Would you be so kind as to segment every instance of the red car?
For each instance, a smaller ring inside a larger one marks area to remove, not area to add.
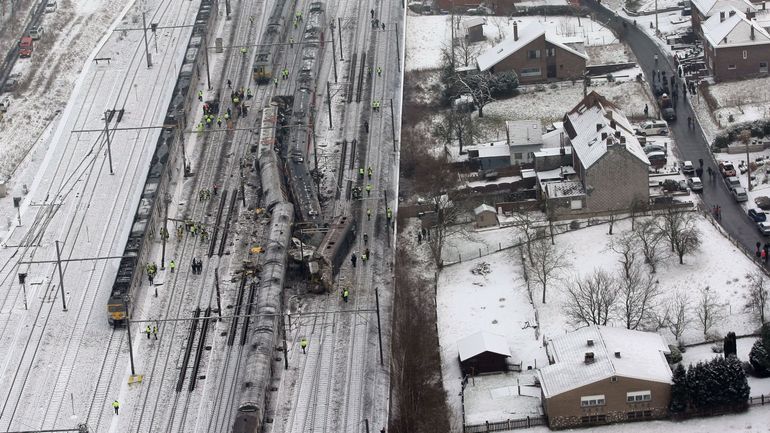
[[[31,57],[33,50],[33,40],[30,36],[25,36],[20,39],[19,46],[19,57],[24,58]]]
[[[732,163],[725,161],[723,161],[719,163],[719,168],[723,176],[728,177],[732,176],[736,176],[736,171]]]

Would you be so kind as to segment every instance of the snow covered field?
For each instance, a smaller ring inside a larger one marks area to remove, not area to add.
[[[446,15],[421,16],[408,14],[407,19],[406,70],[436,69],[440,66],[442,49],[448,45],[451,37],[451,16]],[[538,16],[514,18],[520,28],[529,24],[533,24],[545,27],[547,31],[559,36],[582,39],[586,46],[597,46],[614,44],[618,41],[609,29],[605,28],[599,23],[586,18],[581,18],[562,16],[546,17]],[[512,33],[513,21],[505,17],[486,17],[487,23],[483,27],[486,40],[476,44],[479,52],[497,43]],[[461,25],[454,35],[461,38],[464,30]],[[463,20],[471,17],[463,16]]]
[[[523,369],[547,363],[541,344],[543,336],[558,335],[574,328],[563,314],[565,284],[567,279],[586,275],[600,268],[612,273],[618,270],[618,256],[607,249],[611,237],[607,235],[607,225],[599,225],[556,236],[556,248],[568,253],[570,268],[548,286],[547,304],[540,302],[540,287],[533,285],[534,306],[530,302],[521,272],[520,259],[516,250],[509,250],[443,268],[439,278],[437,300],[439,334],[445,384],[452,409],[459,411],[460,372],[457,357],[456,341],[478,331],[485,331],[505,336],[512,353],[512,362],[523,362]],[[664,304],[675,291],[685,291],[694,306],[699,289],[707,287],[715,293],[726,317],[713,329],[723,336],[728,330],[741,334],[753,332],[757,326],[750,313],[744,310],[745,274],[755,269],[753,262],[721,235],[706,219],[698,217],[698,225],[703,243],[698,252],[691,256],[685,256],[685,264],[680,266],[675,258],[665,259],[656,276],[662,289],[659,301]],[[511,229],[501,229],[496,239],[488,230],[474,235],[480,243],[492,243],[490,249],[497,248],[497,240],[512,236]],[[695,343],[703,340],[703,332],[691,311],[693,321],[682,337],[685,342]],[[614,238],[630,228],[630,220],[616,222]],[[474,274],[470,271],[481,263],[488,263],[489,273]],[[534,324],[536,310],[539,317],[538,334],[530,325]],[[666,330],[660,331],[672,343],[674,337]],[[751,413],[759,412],[768,408],[755,408]],[[513,385],[518,375],[510,374]],[[525,411],[526,404],[515,407]],[[703,425],[697,421],[691,421],[692,425]],[[501,420],[510,416],[501,413]],[[668,245],[660,245],[664,251]],[[488,411],[480,411],[489,416]]]

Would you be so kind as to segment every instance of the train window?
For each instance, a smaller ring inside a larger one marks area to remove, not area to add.
[[[108,304],[108,312],[112,313],[113,312],[118,312],[123,310],[123,305],[121,304]]]

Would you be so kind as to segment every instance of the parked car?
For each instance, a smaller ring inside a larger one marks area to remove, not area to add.
[[[643,149],[646,155],[652,152],[664,152],[665,154],[666,149],[665,147],[660,145],[654,144],[646,144]]]
[[[683,180],[667,179],[660,183],[660,185],[665,192],[686,191],[688,184]]]
[[[736,202],[743,202],[748,201],[748,197],[746,191],[743,187],[737,187],[732,190],[732,194]]]
[[[683,174],[692,176],[695,172],[695,169],[691,161],[684,161],[682,164],[682,172]]]
[[[646,136],[649,135],[668,135],[668,126],[666,122],[661,120],[653,120],[641,123],[637,129],[637,134]]]
[[[719,163],[719,169],[722,175],[726,177],[732,176],[736,176],[736,171],[732,163],[731,163],[727,161],[722,161],[720,162]]]
[[[749,218],[750,218],[755,222],[763,222],[767,220],[767,216],[765,212],[760,209],[756,208],[750,208],[747,212]]]
[[[33,40],[30,36],[25,36],[20,39],[19,44],[19,57],[24,58],[31,57],[33,50]]]
[[[739,179],[735,176],[730,176],[725,178],[725,182],[729,190],[732,190],[736,188],[741,186]]]
[[[35,26],[30,29],[29,36],[34,40],[39,40],[42,36],[44,34],[44,30],[43,26],[39,25],[41,26]]]
[[[758,196],[760,197],[755,197],[754,201],[757,207],[763,210],[770,210],[770,197],[764,196]]]
[[[662,116],[664,120],[669,121],[675,121],[677,118],[676,112],[673,108],[669,107],[670,108],[664,108],[662,111]]]
[[[55,0],[49,0],[46,4],[45,8],[45,12],[47,13],[51,13],[56,11],[57,9],[57,1]]]
[[[762,235],[766,236],[770,235],[770,222],[764,221],[757,223],[757,226]]]
[[[650,163],[653,168],[660,168],[666,165],[667,161],[667,158],[664,152],[651,152],[647,154],[647,156]]]
[[[694,192],[699,192],[703,190],[703,184],[700,178],[698,177],[690,177],[692,178],[688,178],[687,183],[689,188]]]

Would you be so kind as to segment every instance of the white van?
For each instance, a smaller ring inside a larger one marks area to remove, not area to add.
[[[47,13],[51,13],[56,11],[57,9],[57,1],[55,0],[49,0],[46,4],[45,8],[45,12]]]
[[[645,136],[652,135],[668,135],[668,126],[666,122],[661,120],[653,120],[641,123],[637,129],[637,134]]]

